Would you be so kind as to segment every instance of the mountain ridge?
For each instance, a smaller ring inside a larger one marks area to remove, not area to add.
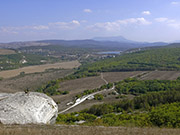
[[[111,37],[110,38],[106,40],[102,38],[101,39],[103,40],[99,41],[96,37],[97,40],[92,39],[76,40],[60,40],[56,39],[50,40],[42,40],[32,41],[16,42],[4,43],[0,43],[0,48],[8,48],[15,49],[23,47],[34,46],[41,46],[54,45],[58,45],[66,47],[73,47],[90,48],[105,48],[111,50],[121,50],[121,51],[134,48],[138,48],[154,46],[161,46],[168,45],[168,43],[162,42],[155,42],[151,43],[147,42],[138,42],[129,40],[121,36],[117,36],[119,37]],[[115,39],[119,38],[119,41]],[[113,40],[115,41],[112,41]]]

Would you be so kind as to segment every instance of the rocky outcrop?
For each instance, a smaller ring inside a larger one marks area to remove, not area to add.
[[[57,104],[53,101],[53,99],[44,94],[35,92],[26,93],[22,92],[17,92],[19,93],[11,94],[0,94],[0,123],[7,124],[49,124],[54,123],[58,113],[58,108]]]

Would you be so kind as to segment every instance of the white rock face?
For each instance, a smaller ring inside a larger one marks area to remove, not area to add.
[[[8,95],[3,93],[4,94],[0,94],[0,123],[7,124],[49,124],[54,123],[58,113],[58,108],[57,104],[53,101],[53,99],[44,94],[35,92],[26,93],[22,92],[18,92],[18,93]]]

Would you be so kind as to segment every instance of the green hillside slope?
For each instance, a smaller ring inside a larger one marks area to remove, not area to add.
[[[117,71],[128,71],[147,70],[179,70],[180,68],[180,48],[157,48],[159,49],[154,49],[142,51],[140,51],[132,53],[128,53],[115,58],[111,58],[99,61],[92,64],[85,65],[81,67],[80,68],[78,72],[82,73],[85,72],[107,72],[112,71],[110,72]]]

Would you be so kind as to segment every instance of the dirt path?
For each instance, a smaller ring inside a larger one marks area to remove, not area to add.
[[[108,81],[104,79],[103,74],[102,72],[101,75],[101,79],[106,83],[104,84],[108,84]]]
[[[93,93],[82,97],[77,99],[73,105],[64,110],[60,112],[59,113],[59,114],[64,113],[73,108],[82,103],[88,99],[94,96],[94,95],[102,93],[106,91],[107,92],[115,89],[115,86],[113,82],[113,87],[109,89],[106,89],[99,91]],[[106,81],[103,77],[103,73],[101,73],[101,79],[107,84],[108,84],[107,79]]]

